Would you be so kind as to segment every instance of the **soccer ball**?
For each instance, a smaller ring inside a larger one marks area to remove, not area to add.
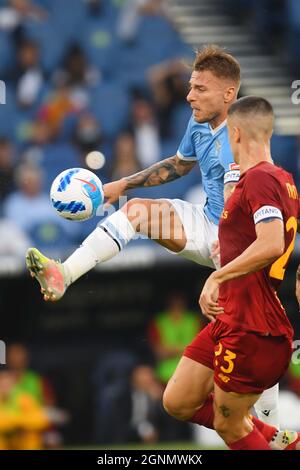
[[[86,169],[80,168],[73,168],[61,172],[55,179],[52,184],[50,192],[50,196],[52,204],[60,216],[66,219],[79,221],[86,220],[94,216],[98,208],[104,202],[104,195],[101,181],[94,173]]]

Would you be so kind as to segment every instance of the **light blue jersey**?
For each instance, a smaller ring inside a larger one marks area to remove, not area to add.
[[[213,130],[208,123],[201,124],[196,122],[192,116],[188,124],[186,132],[180,144],[177,154],[178,157],[187,161],[198,161],[202,177],[202,182],[207,198],[204,210],[208,218],[216,224],[218,224],[224,205],[224,184],[231,182],[237,182],[240,177],[238,167],[234,162],[229,142],[227,126],[226,121],[217,128]]]

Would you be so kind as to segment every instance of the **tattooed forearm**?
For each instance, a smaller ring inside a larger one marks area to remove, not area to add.
[[[125,178],[127,184],[126,189],[131,189],[139,187],[147,187],[159,185],[172,181],[188,173],[192,169],[195,164],[194,160],[193,162],[188,162],[181,160],[176,156],[161,161],[142,171],[130,176]]]
[[[222,415],[226,418],[228,418],[230,416],[230,412],[229,408],[224,405],[221,405],[219,408],[220,411]]]

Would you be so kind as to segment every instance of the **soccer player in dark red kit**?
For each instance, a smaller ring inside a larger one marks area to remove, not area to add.
[[[270,151],[270,140],[273,129],[274,115],[270,103],[262,98],[249,96],[239,100],[230,107],[228,117],[229,138],[235,161],[240,165],[241,179],[224,207],[219,229],[221,268],[209,277],[200,296],[201,310],[212,321],[185,350],[184,355],[166,389],[164,396],[164,404],[167,411],[174,416],[215,429],[229,447],[235,450],[264,450],[277,449],[296,450],[300,444],[299,434],[291,431],[280,431],[250,416],[250,410],[263,391],[278,382],[287,369],[291,357],[293,330],[276,292],[284,276],[286,267],[294,247],[299,209],[298,195],[292,175],[273,164]],[[189,394],[189,389],[186,385],[181,365],[185,363],[185,369],[190,360],[191,367],[198,362],[197,377],[193,376],[193,382],[197,381],[199,398],[198,403],[194,400],[194,409],[185,407],[184,394]]]

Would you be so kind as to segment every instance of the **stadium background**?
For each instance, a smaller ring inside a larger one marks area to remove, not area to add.
[[[133,421],[122,391],[132,385],[130,374],[137,364],[147,364],[154,370],[156,358],[149,331],[156,314],[164,310],[169,297],[179,292],[184,294],[188,309],[198,313],[197,298],[209,270],[170,255],[147,240],[135,240],[114,260],[96,269],[70,288],[67,295],[57,304],[44,304],[37,288],[24,271],[24,252],[29,245],[36,246],[50,255],[64,259],[96,225],[97,220],[80,223],[60,221],[50,206],[48,196],[51,181],[63,169],[76,166],[89,167],[105,182],[127,175],[175,153],[191,112],[185,100],[189,71],[185,65],[193,60],[193,47],[214,42],[234,53],[241,62],[243,78],[241,94],[260,94],[273,102],[277,118],[272,147],[274,160],[293,173],[299,186],[300,126],[300,105],[292,102],[292,82],[300,78],[300,3],[296,0],[165,0],[0,0],[0,79],[6,83],[6,103],[0,105],[0,277],[1,338],[7,345],[17,342],[23,344],[30,356],[30,369],[38,373],[49,386],[53,425],[45,440],[47,447],[135,442],[157,442],[177,439],[204,445],[204,438],[170,420],[163,424],[165,432],[160,432],[160,421],[148,417],[142,424],[154,427],[154,434],[141,431],[118,433],[117,429]],[[195,202],[203,199],[199,172],[196,168],[191,174],[173,183],[157,188],[131,191],[129,196],[178,197]],[[298,309],[294,296],[294,277],[300,246],[297,239],[296,252],[280,293],[300,340]],[[300,372],[295,366],[283,381],[283,388],[290,391],[284,404],[300,423]],[[16,384],[8,390],[0,379],[0,416]],[[99,160],[86,163],[86,154],[97,149],[105,155],[104,167]],[[0,376],[7,368],[1,364]],[[0,427],[1,437],[7,432]]]

